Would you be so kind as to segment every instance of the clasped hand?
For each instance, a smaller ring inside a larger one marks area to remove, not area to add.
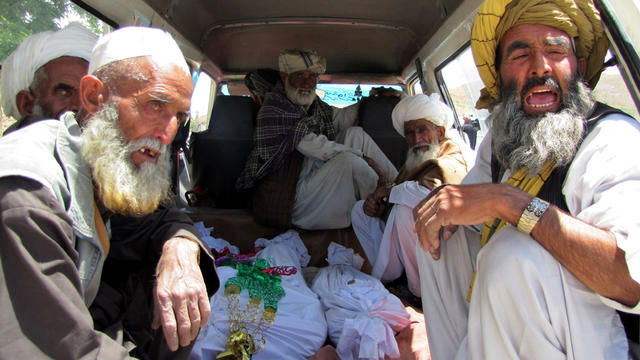
[[[457,225],[473,225],[483,223],[499,216],[496,204],[505,199],[510,191],[511,186],[499,184],[476,184],[472,185],[444,185],[435,189],[422,201],[414,208],[413,213],[415,221],[414,230],[417,234],[419,243],[423,250],[429,252],[436,261],[440,258],[440,241],[449,239],[457,229]]]

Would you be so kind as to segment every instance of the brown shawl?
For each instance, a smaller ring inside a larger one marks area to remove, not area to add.
[[[406,181],[417,181],[422,185],[431,190],[443,184],[459,184],[467,173],[468,170],[466,162],[458,145],[449,139],[444,139],[440,144],[440,152],[437,158],[425,161],[408,172],[403,165],[394,183],[399,184]]]

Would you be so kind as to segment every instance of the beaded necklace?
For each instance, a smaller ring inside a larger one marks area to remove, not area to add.
[[[236,275],[226,281],[224,294],[228,302],[229,326],[230,335],[224,351],[215,358],[229,360],[236,359],[249,360],[251,356],[264,348],[266,331],[274,324],[279,300],[284,296],[285,292],[281,285],[281,275],[289,275],[297,273],[297,269],[292,266],[286,266],[270,267],[269,261],[265,259],[256,259],[253,265],[247,258],[234,256],[229,254],[223,260],[224,265],[234,266],[238,271]],[[250,299],[244,309],[240,309],[239,303],[241,292],[246,289]],[[261,301],[264,305],[262,314],[258,320]]]

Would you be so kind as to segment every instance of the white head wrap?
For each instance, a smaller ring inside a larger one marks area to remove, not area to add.
[[[287,74],[305,70],[313,72],[320,75],[326,71],[326,59],[315,52],[311,50],[288,49],[283,51],[282,51],[279,57],[279,70]]]
[[[54,59],[64,56],[78,57],[88,61],[93,47],[97,39],[97,35],[79,23],[72,23],[58,31],[46,31],[32,35],[23,40],[13,52],[4,60],[2,68],[2,75],[0,80],[2,96],[2,106],[5,114],[17,119],[21,117],[15,102],[16,95],[23,90],[28,90],[33,81],[35,72],[41,67]]]
[[[179,47],[171,35],[167,32],[157,28],[141,27],[135,27],[123,27],[101,37],[98,41],[94,48],[89,61],[89,74],[94,74],[96,70],[104,66],[113,62],[136,57],[149,56],[155,63],[162,64],[173,64],[177,65],[184,70],[187,75],[190,76],[189,68]]]
[[[440,94],[434,93],[430,95],[421,94],[404,98],[394,108],[392,114],[392,119],[394,128],[400,135],[404,137],[404,122],[419,119],[425,119],[437,126],[441,126],[445,128],[445,132],[448,134],[453,125],[454,120],[454,116],[451,108],[440,100]]]

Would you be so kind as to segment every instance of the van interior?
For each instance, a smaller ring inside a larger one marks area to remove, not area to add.
[[[248,252],[257,237],[272,237],[285,230],[262,225],[256,222],[248,208],[249,195],[235,190],[234,184],[252,147],[252,136],[258,107],[250,97],[243,80],[248,71],[265,68],[276,69],[279,52],[290,48],[314,49],[327,59],[327,72],[319,77],[319,84],[343,84],[394,87],[410,95],[417,93],[440,93],[445,101],[455,107],[456,126],[460,131],[468,121],[476,124],[477,138],[461,132],[471,146],[480,141],[487,128],[481,119],[487,116],[473,109],[473,101],[461,112],[455,93],[450,92],[452,72],[461,72],[449,64],[463,56],[470,57],[469,42],[473,20],[482,0],[386,1],[382,0],[324,1],[231,0],[211,1],[189,0],[74,0],[77,4],[113,26],[142,25],[162,28],[174,35],[187,58],[191,59],[197,79],[209,78],[204,88],[203,110],[192,119],[191,135],[187,127],[177,136],[176,147],[184,150],[176,175],[178,202],[193,219],[214,227],[213,235],[225,239]],[[629,36],[639,36],[633,31],[632,14],[638,10],[623,1],[595,2],[605,16],[613,16],[617,20],[607,24],[613,43],[613,55],[630,94],[630,112],[638,110],[640,102],[637,52],[628,56]],[[398,169],[404,161],[406,142],[391,127],[390,114],[399,98],[392,96],[362,96],[355,90],[352,98],[360,101],[358,124],[370,134]],[[350,228],[324,231],[299,231],[312,256],[311,265],[324,265],[328,243],[334,241],[363,253]],[[476,97],[481,86],[475,78],[476,84],[468,85],[466,91]]]

